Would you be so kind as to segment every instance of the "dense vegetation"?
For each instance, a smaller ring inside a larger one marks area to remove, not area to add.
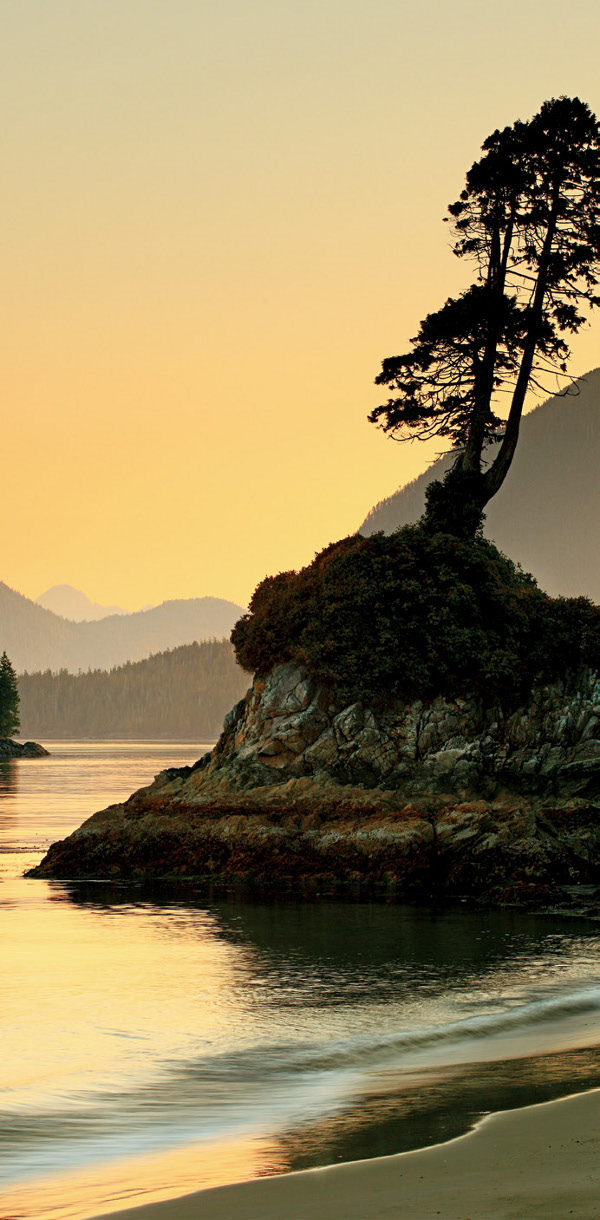
[[[404,527],[392,535],[351,536],[326,548],[304,569],[267,578],[257,587],[248,612],[237,624],[232,635],[238,661],[246,670],[264,673],[281,661],[292,660],[305,664],[316,677],[334,684],[343,700],[368,699],[372,701],[392,695],[429,698],[439,693],[454,695],[471,688],[510,701],[524,693],[539,674],[552,678],[583,664],[600,664],[600,611],[584,598],[552,599],[538,588],[537,584],[485,539],[466,540],[417,525]]]
[[[0,662],[0,738],[10,738],[19,731],[19,693],[17,679],[14,669],[6,653],[3,652]]]
[[[19,676],[23,735],[39,740],[55,738],[77,739],[81,737],[110,738],[211,739],[219,734],[225,714],[245,693],[249,681],[235,663],[231,645],[226,641],[208,641],[185,645],[109,671],[96,670],[73,675],[66,671],[27,673]]]

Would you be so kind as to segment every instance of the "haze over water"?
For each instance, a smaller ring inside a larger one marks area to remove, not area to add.
[[[163,767],[194,760],[204,746],[50,743],[52,757],[3,765],[0,776],[0,915],[4,962],[0,1139],[2,1174],[0,1213],[28,1220],[74,1220],[123,1206],[261,1174],[397,1151],[445,1139],[467,1128],[481,1112],[541,1100],[600,1083],[596,1049],[600,1033],[599,935],[596,925],[509,912],[429,911],[382,904],[248,902],[204,896],[188,885],[173,889],[94,883],[82,885],[23,879],[22,871],[38,860],[48,842],[65,834],[94,810],[126,795]]]

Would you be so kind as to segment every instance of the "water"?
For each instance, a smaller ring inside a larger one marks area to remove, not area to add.
[[[69,1220],[255,1175],[397,1151],[452,1137],[488,1111],[538,1101],[600,1084],[600,928],[594,924],[509,912],[431,911],[386,904],[245,902],[207,897],[189,885],[176,888],[46,882],[21,877],[51,842],[67,833],[95,810],[127,795],[165,766],[194,761],[206,746],[56,743],[49,758],[0,766],[0,920],[2,936],[2,1096],[0,1100],[0,1215],[27,1220]]]

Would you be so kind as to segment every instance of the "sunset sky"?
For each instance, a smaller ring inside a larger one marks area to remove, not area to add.
[[[318,549],[356,529],[371,506],[428,466],[440,448],[395,445],[365,419],[380,397],[373,383],[383,357],[403,351],[423,316],[466,285],[473,273],[450,254],[444,217],[485,137],[495,128],[530,117],[548,96],[578,95],[600,113],[600,4],[594,0],[315,0],[2,0],[0,8],[3,194],[2,255],[5,407],[2,431],[2,580],[32,598],[54,583],[73,583],[95,600],[133,609],[168,598],[214,595],[245,603],[264,574],[307,564]],[[573,376],[600,364],[600,310],[574,345]]]

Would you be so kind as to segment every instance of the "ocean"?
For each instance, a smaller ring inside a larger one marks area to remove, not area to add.
[[[209,747],[208,743],[48,743],[51,757],[0,764],[0,918],[2,943],[0,1153],[0,1216],[17,1220],[73,1220],[255,1176],[397,1152],[442,1141],[468,1129],[482,1114],[600,1086],[600,923],[505,910],[427,909],[392,903],[237,899],[202,892],[190,882],[177,887],[42,881],[22,877],[52,842],[70,832],[91,813],[125,797],[166,766],[190,763]]]

